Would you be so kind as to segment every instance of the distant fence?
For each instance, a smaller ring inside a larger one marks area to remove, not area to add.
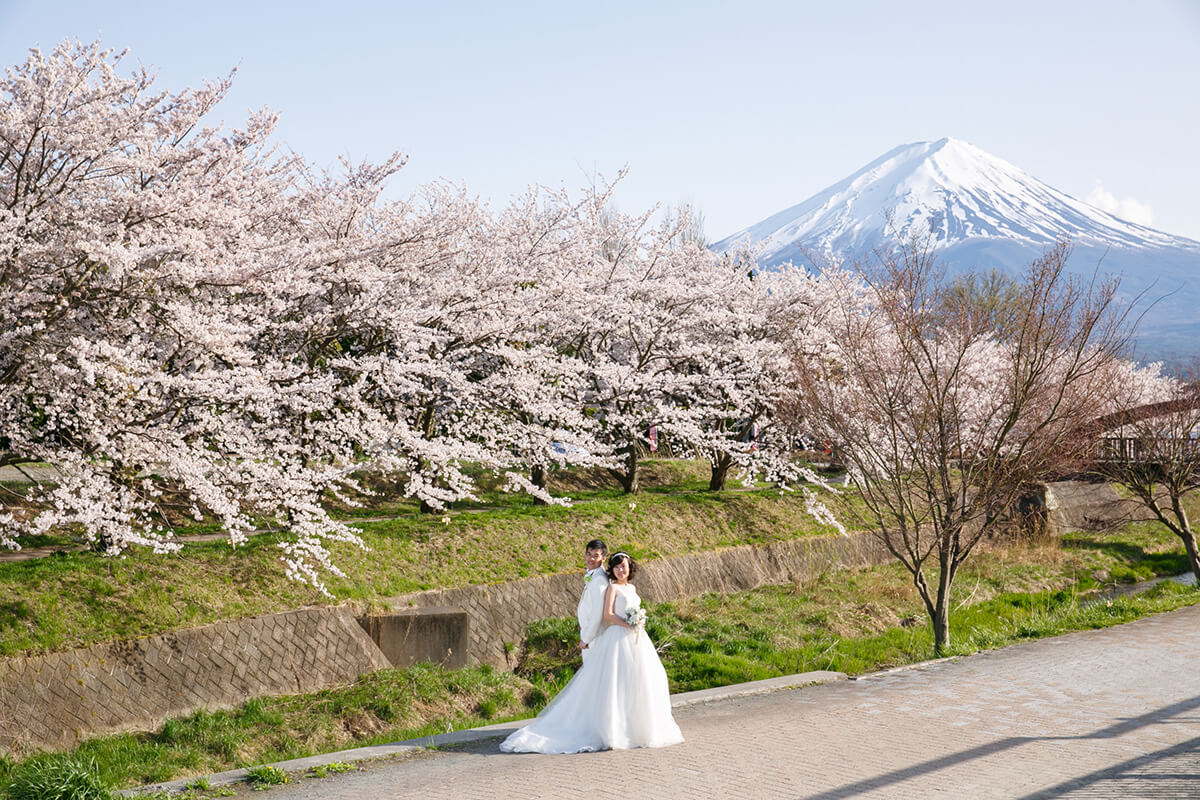
[[[1165,459],[1173,460],[1181,457],[1189,459],[1200,459],[1200,437],[1120,437],[1110,436],[1101,438],[1097,460],[1101,462],[1107,461],[1141,463],[1156,463]]]

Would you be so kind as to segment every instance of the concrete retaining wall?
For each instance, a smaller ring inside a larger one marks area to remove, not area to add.
[[[19,753],[38,748],[66,748],[88,735],[104,732],[152,729],[168,718],[202,709],[230,708],[254,696],[302,693],[351,682],[361,674],[388,666],[387,660],[348,609],[335,607],[300,610],[222,623],[140,639],[39,656],[0,661],[0,752]]]
[[[1121,499],[1112,484],[1077,481],[1063,481],[1048,484],[1046,491],[1046,504],[1053,529],[1059,534],[1071,531],[1091,531],[1111,529],[1140,516],[1145,517],[1147,512],[1136,502]]]
[[[452,668],[466,666],[470,635],[470,616],[458,608],[431,607],[404,610],[397,613],[362,617],[359,621],[363,628],[394,667],[406,667],[414,663],[426,661]]]
[[[790,583],[839,566],[856,567],[886,562],[890,558],[876,537],[865,533],[843,537],[826,537],[779,542],[764,547],[744,546],[640,563],[636,582],[640,596],[649,601],[661,601],[713,592],[741,591],[762,586]],[[400,609],[451,607],[463,610],[470,619],[466,661],[508,669],[515,645],[523,639],[528,624],[538,619],[574,615],[582,587],[581,574],[536,577],[502,584],[420,592],[393,598],[393,607]]]

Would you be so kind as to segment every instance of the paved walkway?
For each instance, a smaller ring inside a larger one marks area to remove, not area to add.
[[[687,741],[672,748],[560,756],[499,754],[496,735],[486,738],[350,773],[271,789],[272,800],[413,798],[459,800],[502,798],[621,798],[643,800],[666,798],[809,798],[817,800],[844,798],[1071,798],[1200,797],[1200,605],[1110,629],[1068,635],[958,659],[817,686],[693,705],[675,712]]]

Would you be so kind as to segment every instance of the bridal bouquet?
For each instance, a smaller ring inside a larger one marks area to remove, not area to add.
[[[647,616],[646,612],[642,607],[626,610],[624,617],[626,622],[635,628],[637,633],[635,636],[641,632],[644,628]]]

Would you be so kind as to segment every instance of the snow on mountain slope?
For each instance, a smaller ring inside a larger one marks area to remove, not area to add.
[[[1126,221],[1053,188],[1012,165],[960,140],[948,139],[899,146],[831,187],[714,245],[714,250],[725,251],[747,241],[762,246],[759,262],[765,266],[791,261],[799,264],[836,263],[869,255],[873,248],[889,240],[928,230],[934,236],[941,260],[954,270],[997,268],[1017,272],[1057,240],[1067,238],[1075,245],[1069,269],[1090,276],[1097,270],[1122,274],[1123,298],[1130,300],[1142,293],[1146,300],[1161,298],[1144,320],[1142,341],[1146,352],[1169,357],[1200,353],[1200,243]]]

